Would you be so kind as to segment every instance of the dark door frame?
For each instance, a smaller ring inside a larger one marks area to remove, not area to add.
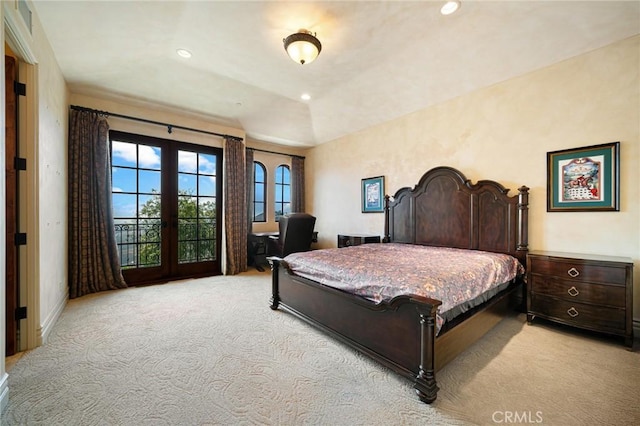
[[[221,274],[221,265],[222,205],[222,168],[223,152],[221,148],[195,144],[159,138],[118,131],[110,131],[110,140],[160,147],[162,151],[161,163],[162,183],[161,193],[163,198],[161,210],[162,221],[163,225],[160,230],[163,243],[169,242],[161,252],[161,266],[130,269],[123,269],[123,275],[128,285],[144,285],[165,282],[172,280],[209,276]],[[217,207],[216,220],[216,257],[215,261],[179,264],[177,260],[178,220],[178,205],[177,201],[178,187],[177,179],[178,171],[177,152],[183,150],[216,155],[217,159],[216,166],[216,203]]]

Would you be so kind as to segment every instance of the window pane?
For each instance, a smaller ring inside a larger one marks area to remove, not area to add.
[[[137,145],[135,144],[123,142],[113,141],[112,144],[112,166],[124,166],[137,167],[137,151],[136,149]]]
[[[113,212],[114,218],[135,218],[137,214],[136,205],[137,196],[134,194],[127,194],[113,193],[112,196],[113,208]]]
[[[290,178],[290,172],[288,168],[284,168],[283,166],[283,183],[287,184],[289,185],[291,181]]]
[[[178,239],[181,241],[189,240],[193,240],[197,239],[197,220],[193,218],[186,219],[179,219],[178,224]]]
[[[159,243],[150,243],[146,244],[139,244],[139,267],[148,266],[156,266],[160,265],[160,257],[161,251]]]
[[[136,173],[135,169],[131,169],[118,167],[112,167],[112,192],[136,192]]]
[[[178,177],[178,190],[180,195],[197,195],[196,186],[196,175],[180,173]]]
[[[178,245],[178,252],[179,250],[178,261],[180,263],[188,263],[197,261],[197,241],[181,241]]]
[[[255,186],[255,191],[254,200],[257,202],[264,202],[265,200],[265,193],[264,188],[265,190],[265,185],[261,183],[256,183]]]
[[[199,260],[204,261],[215,260],[215,240],[200,240],[199,243]]]
[[[190,196],[178,196],[178,214],[179,218],[191,218],[195,219],[197,216],[196,206],[196,202],[197,198]]]
[[[198,178],[199,182],[198,193],[197,195],[202,196],[215,196],[215,177],[211,176],[199,176]]]
[[[158,219],[141,219],[138,228],[139,233],[138,238],[140,242],[150,243],[151,242],[155,242],[159,243],[161,240],[161,221],[158,217]]]
[[[198,234],[200,239],[215,239],[216,231],[216,223],[214,219],[203,219],[199,220]]]
[[[147,218],[161,218],[161,208],[160,195],[138,195],[139,209],[139,216]]]
[[[200,174],[215,175],[216,169],[216,156],[207,154],[199,154],[199,164],[198,171]]]
[[[199,214],[199,218],[204,218],[215,219],[216,209],[216,199],[213,197],[199,197],[198,200]]]
[[[283,208],[284,214],[290,214],[291,212],[291,204],[289,203],[285,203],[284,206],[284,210]]]
[[[265,172],[263,166],[258,163],[254,163],[254,181],[257,182],[265,182]]]
[[[161,148],[157,147],[150,146],[144,145],[138,145],[138,167],[156,170],[160,170],[161,166]]]
[[[138,191],[142,193],[161,193],[161,174],[159,171],[155,171],[139,170],[138,174],[139,178],[139,187]]]
[[[178,172],[184,172],[195,173],[197,170],[197,154],[193,152],[185,151],[178,151]]]
[[[266,220],[265,216],[264,211],[265,213],[264,203],[255,203],[254,206],[254,221],[261,222],[267,221]]]

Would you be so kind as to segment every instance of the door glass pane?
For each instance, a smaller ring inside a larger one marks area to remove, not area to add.
[[[113,140],[112,145],[112,200],[116,240],[122,268],[138,268],[156,266],[160,266],[162,249],[161,238],[161,148],[159,147]]]
[[[178,185],[179,195],[196,195],[197,191],[197,183],[196,176],[191,174],[179,173]]]
[[[216,169],[216,156],[208,154],[198,154],[198,170],[199,174],[210,175],[215,175]]]
[[[193,173],[197,171],[197,155],[195,152],[183,151],[178,151],[178,172]]]
[[[135,169],[132,169],[120,167],[112,167],[112,184],[113,182],[112,191],[115,192],[126,192],[135,193],[137,180],[136,179],[136,173]]]
[[[178,236],[178,263],[198,262],[215,260],[216,256],[216,185],[216,155],[179,151],[178,156],[179,161],[178,166],[178,221],[179,225]]]
[[[112,195],[112,200],[113,212],[114,218],[137,218],[137,213],[136,205],[137,195],[135,194],[129,194],[117,193],[113,192]]]
[[[116,141],[112,141],[112,165],[115,166],[133,167],[137,167],[137,144]]]
[[[199,185],[198,186],[198,196],[215,196],[215,177],[211,176],[199,176],[198,181]]]
[[[139,185],[138,192],[143,193],[155,193],[159,194],[161,187],[161,172],[159,171],[139,170]]]

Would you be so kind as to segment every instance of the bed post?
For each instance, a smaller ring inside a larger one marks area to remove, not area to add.
[[[438,388],[435,377],[435,318],[437,306],[431,305],[431,311],[425,311],[419,310],[421,331],[420,360],[419,372],[415,380],[414,388],[420,400],[426,403],[432,403],[437,397]]]
[[[280,302],[279,295],[279,275],[280,259],[277,257],[268,257],[267,259],[270,265],[272,274],[272,296],[270,299],[270,308],[273,310],[277,310]]]
[[[384,214],[385,214],[384,235],[382,242],[386,243],[390,242],[389,225],[389,219],[390,221],[389,212],[390,208],[389,207],[390,197],[389,195],[385,195]]]
[[[518,211],[518,241],[516,250],[524,253],[519,256],[522,264],[526,266],[526,254],[528,250],[528,203],[529,193],[528,195],[529,188],[525,186],[521,186],[518,190],[519,192],[518,205],[517,203]]]

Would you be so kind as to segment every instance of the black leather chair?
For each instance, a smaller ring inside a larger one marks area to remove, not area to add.
[[[269,240],[268,254],[283,258],[289,254],[297,252],[310,251],[316,218],[310,214],[304,213],[293,213],[282,216],[279,221],[279,237],[272,236]]]

